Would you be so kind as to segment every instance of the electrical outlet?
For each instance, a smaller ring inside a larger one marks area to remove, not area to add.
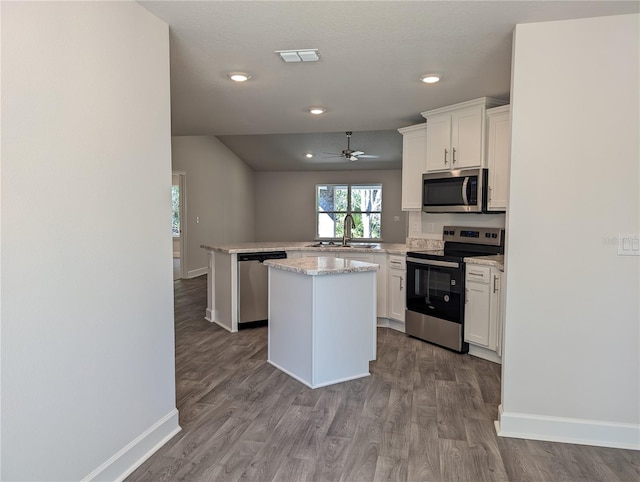
[[[640,235],[636,234],[618,234],[618,255],[629,256],[640,256]]]

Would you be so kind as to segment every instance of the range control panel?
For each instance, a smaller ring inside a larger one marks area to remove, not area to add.
[[[443,231],[443,240],[446,241],[500,246],[504,246],[504,236],[505,230],[501,228],[488,228],[472,227],[450,226],[444,226]]]

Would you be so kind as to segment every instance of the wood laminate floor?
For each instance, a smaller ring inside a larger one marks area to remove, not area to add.
[[[504,438],[497,437],[494,428],[500,396],[500,366],[468,355],[459,355],[384,328],[378,328],[378,358],[370,366],[372,376],[315,390],[309,389],[267,363],[267,327],[246,330],[231,334],[203,319],[206,303],[206,277],[175,281],[177,406],[182,430],[129,477],[127,481],[308,481],[555,481],[640,481],[640,452],[614,449]]]

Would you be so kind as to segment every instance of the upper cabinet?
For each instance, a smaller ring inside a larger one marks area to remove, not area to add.
[[[425,172],[433,172],[460,169],[486,167],[485,154],[485,133],[486,109],[505,104],[505,101],[484,97],[478,99],[420,113],[427,120],[426,133],[426,143]]]
[[[426,120],[426,124],[420,124],[398,129],[403,136],[402,187],[402,211],[418,211],[422,209],[422,177],[423,173],[473,168],[489,168],[489,183],[491,200],[488,207],[492,211],[506,210],[510,133],[509,105],[505,106],[505,101],[487,97],[477,99],[420,113]]]
[[[421,210],[422,206],[422,174],[426,171],[425,156],[427,147],[426,140],[426,124],[419,124],[397,130],[403,135],[402,183],[402,210],[408,211],[415,210]]]
[[[510,159],[510,141],[511,135],[510,106],[506,106],[498,107],[487,110],[488,122],[488,140],[487,163],[489,179],[488,184],[489,189],[488,194],[488,209],[491,211],[504,211],[507,207]]]

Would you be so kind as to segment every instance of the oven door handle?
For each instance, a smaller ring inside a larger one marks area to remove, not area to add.
[[[447,261],[429,260],[407,257],[405,261],[422,265],[444,267],[457,268],[461,267],[459,263]]]

